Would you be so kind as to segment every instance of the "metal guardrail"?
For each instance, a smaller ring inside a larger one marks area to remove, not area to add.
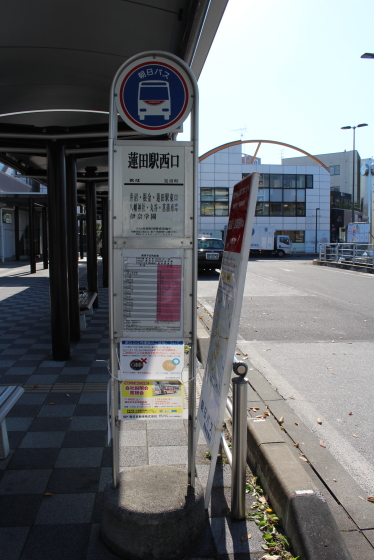
[[[368,267],[374,267],[374,244],[346,243],[331,243],[329,244],[320,244],[319,260],[326,261],[351,264]]]

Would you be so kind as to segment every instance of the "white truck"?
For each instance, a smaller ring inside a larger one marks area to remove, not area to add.
[[[273,255],[282,258],[287,254],[288,255],[292,254],[292,243],[288,235],[275,235],[275,226],[268,226],[254,225],[252,229],[252,233],[250,249],[250,256],[263,255]]]

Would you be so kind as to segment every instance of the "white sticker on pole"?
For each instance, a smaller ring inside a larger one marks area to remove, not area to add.
[[[239,323],[250,248],[250,241],[257,196],[259,173],[253,173],[237,184],[234,188],[222,262],[221,272],[217,294],[209,349],[198,413],[198,418],[208,444],[211,451],[218,446],[229,388],[236,344]]]
[[[120,380],[181,380],[184,363],[184,341],[149,341],[121,340],[120,347]]]

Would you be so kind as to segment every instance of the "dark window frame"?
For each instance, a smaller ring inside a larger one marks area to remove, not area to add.
[[[306,213],[306,189],[312,189],[314,176],[311,174],[267,174],[260,174],[259,187],[259,192],[257,200],[255,216],[280,217],[305,217]],[[285,208],[293,208],[291,213],[285,211]],[[281,186],[275,186],[275,184],[279,185],[280,182]]]
[[[200,216],[205,217],[225,217],[229,216],[229,187],[200,187]],[[212,207],[212,211],[208,213],[204,212],[204,208],[206,209],[210,206]],[[206,191],[210,191],[213,193],[210,195],[206,194]],[[211,197],[211,200],[203,199],[207,197]],[[216,195],[216,191],[220,191],[220,193]],[[226,191],[226,194],[223,194],[223,191]]]

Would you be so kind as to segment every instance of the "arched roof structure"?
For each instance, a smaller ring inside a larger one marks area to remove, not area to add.
[[[292,145],[282,142],[270,140],[238,140],[240,141],[235,141],[224,144],[212,149],[199,157],[199,162],[216,153],[222,150],[236,145],[250,143],[258,143],[255,153],[252,159],[251,163],[253,163],[256,156],[262,143],[267,143],[280,145],[296,150],[309,157],[324,168],[329,172],[329,167],[328,167],[316,157],[302,149]]]

